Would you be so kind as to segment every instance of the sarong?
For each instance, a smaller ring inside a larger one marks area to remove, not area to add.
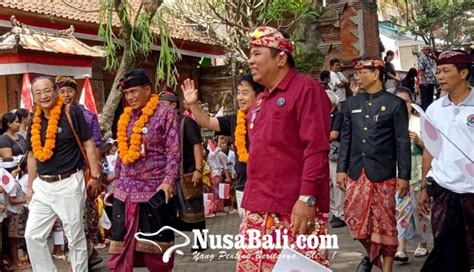
[[[25,210],[23,214],[12,213],[9,215],[8,232],[8,237],[11,238],[23,239],[25,234],[25,230],[27,218],[27,211]]]
[[[367,240],[371,242],[369,257],[372,263],[381,268],[381,256],[394,256],[396,252],[398,243],[397,237],[395,200],[396,186],[396,178],[376,183],[369,181],[364,170],[356,181],[349,178],[346,185],[346,198],[344,206],[345,216],[345,221],[353,238],[359,240]]]
[[[165,226],[173,226],[175,221],[176,213],[175,205],[172,198],[168,204],[164,203],[159,207],[155,209],[147,203],[134,203],[130,201],[123,202],[114,198],[113,207],[112,232],[111,242],[109,252],[110,256],[108,265],[110,270],[124,272],[132,272],[134,267],[147,267],[148,270],[153,272],[162,271],[172,271],[174,262],[174,253],[167,264],[163,262],[163,252],[174,245],[174,232],[170,230],[166,230],[155,236],[147,237],[146,238],[154,241],[160,245],[161,249],[150,243],[137,241],[134,236],[136,232],[153,233]]]
[[[430,237],[430,216],[422,213],[418,208],[418,197],[420,192],[419,188],[420,184],[410,185],[411,189],[410,192],[404,197],[400,197],[397,192],[396,197],[396,214],[397,222],[398,240],[407,240],[416,243],[426,243]]]
[[[266,234],[276,237],[276,230],[280,230],[281,233],[284,229],[288,231],[289,244],[295,244],[297,236],[290,231],[291,219],[291,214],[282,214],[259,212],[252,212],[245,210],[242,223],[240,229],[240,235],[245,236],[245,243],[249,245],[249,235],[248,230],[255,230],[261,233],[261,237]],[[262,248],[252,249],[243,248],[238,250],[237,257],[237,263],[236,272],[243,272],[271,271],[278,259],[281,249],[266,249]],[[329,262],[327,258],[327,251],[317,248],[312,250],[308,247],[301,249],[295,246],[295,250],[315,261],[325,266],[329,267]],[[309,235],[323,235],[327,234],[327,229],[328,215],[316,211],[315,225]]]
[[[461,271],[468,271],[474,268],[474,193],[458,194],[439,186],[436,182],[432,181],[430,190],[433,201],[431,209],[431,216],[432,228],[434,239],[434,246],[425,263],[421,270],[422,272]]]

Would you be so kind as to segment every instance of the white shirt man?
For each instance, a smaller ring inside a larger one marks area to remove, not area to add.
[[[469,55],[461,51],[444,51],[439,56],[437,63],[437,76],[441,89],[449,94],[429,105],[426,113],[436,129],[426,127],[426,132],[424,138],[426,148],[423,155],[422,169],[423,175],[419,200],[421,211],[427,215],[431,209],[432,227],[434,239],[434,246],[420,271],[474,271],[474,146],[474,88],[468,87],[467,83],[471,67],[471,60]],[[430,141],[441,141],[441,146],[429,145]],[[430,208],[430,196],[433,200]]]
[[[467,170],[463,169],[464,165],[460,165],[462,161],[467,162],[467,155],[472,161],[474,158],[474,150],[473,146],[474,140],[474,88],[471,88],[471,92],[467,99],[456,106],[450,100],[447,95],[434,102],[427,110],[427,114],[434,126],[440,130],[444,134],[457,146],[457,149],[454,145],[441,135],[443,143],[441,149],[437,158],[433,156],[432,167],[427,176],[433,178],[441,186],[449,190],[459,194],[468,193],[474,193],[474,176],[466,176]]]

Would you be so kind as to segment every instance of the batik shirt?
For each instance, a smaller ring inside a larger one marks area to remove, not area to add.
[[[153,195],[161,184],[174,184],[178,177],[180,158],[179,127],[179,116],[170,108],[159,104],[153,115],[142,131],[142,136],[144,140],[144,155],[132,164],[123,164],[119,157],[117,161],[115,170],[116,178],[114,192],[114,197],[122,201],[143,202],[147,202]],[[128,127],[128,140],[132,132],[132,127],[141,114],[141,112],[135,112],[132,117]]]
[[[435,65],[435,64],[434,60],[429,57],[425,55],[424,55],[419,58],[418,63],[419,61],[419,69],[424,71],[425,78],[428,84],[436,84]],[[422,81],[421,79],[419,83],[424,83],[424,82],[420,82]]]
[[[99,124],[97,116],[92,112],[87,109],[82,105],[78,105],[82,112],[84,116],[92,135],[92,139],[94,142],[96,147],[100,147],[102,140],[102,138]]]

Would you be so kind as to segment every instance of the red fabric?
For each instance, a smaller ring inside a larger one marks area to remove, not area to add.
[[[12,53],[10,54],[4,54],[0,55],[0,64],[30,63],[34,63],[48,65],[68,66],[75,67],[92,67],[92,60],[86,57],[76,57],[64,56],[58,57],[56,56],[53,58],[48,54],[18,53]]]
[[[250,140],[249,159],[247,166],[247,179],[242,207],[253,212],[270,212],[291,213],[294,204],[300,195],[312,195],[316,197],[316,206],[322,212],[329,212],[329,165],[328,160],[331,104],[324,89],[320,84],[307,76],[297,75],[295,70],[290,70],[273,92],[265,90],[259,97],[247,115],[247,125]]]
[[[31,92],[31,82],[28,73],[24,73],[26,74],[23,74],[22,84],[21,99],[21,107],[26,109],[30,112],[33,112],[33,100]]]
[[[249,47],[257,46],[258,47],[265,47],[272,48],[283,51],[289,54],[292,54],[294,50],[294,45],[291,40],[284,37],[283,34],[276,29],[272,27],[266,26],[260,26],[253,31],[254,32],[249,33]]]
[[[357,181],[349,179],[346,185],[346,198],[344,208],[345,221],[353,238],[359,240],[370,240],[371,244],[370,253],[370,260],[377,266],[381,267],[380,256],[394,256],[398,245],[396,223],[396,204],[395,200],[396,186],[396,178],[376,183],[369,181],[363,170]]]
[[[92,112],[96,115],[98,114],[97,111],[96,105],[92,89],[89,78],[90,77],[86,77],[85,80],[83,88],[81,94],[79,103],[85,106],[88,110]]]
[[[239,233],[245,237],[245,243],[249,245],[249,235],[248,230],[255,230],[261,233],[261,237],[266,234],[271,235],[277,239],[275,230],[283,231],[284,229],[288,230],[289,244],[295,244],[295,249],[302,254],[323,265],[329,267],[329,262],[327,258],[327,250],[313,249],[309,248],[299,249],[296,245],[297,236],[290,231],[291,219],[291,214],[256,213],[245,211]],[[254,249],[238,249],[236,272],[271,271],[275,265],[281,252],[281,249],[271,249],[258,248]],[[318,236],[327,234],[327,229],[328,215],[316,211],[315,226],[310,234]]]

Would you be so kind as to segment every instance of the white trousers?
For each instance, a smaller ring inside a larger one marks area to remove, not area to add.
[[[337,174],[337,162],[329,160],[331,185],[330,192],[330,210],[332,214],[333,215],[338,218],[342,220],[344,220],[344,209],[345,193],[338,188],[337,187],[337,178],[336,180]]]
[[[64,231],[69,242],[70,256],[73,272],[84,272],[88,271],[88,259],[86,239],[84,234],[83,215],[86,197],[84,180],[82,171],[79,172],[66,179],[50,183],[37,178],[33,181],[33,189],[34,193],[31,201],[29,205],[29,214],[26,226],[25,234],[25,238],[33,271],[43,272],[44,271],[57,271],[51,257],[51,253],[48,247],[47,240],[57,217],[62,221]]]
[[[244,210],[245,209],[242,209],[241,205],[244,193],[243,191],[235,190],[236,194],[236,199],[238,208],[238,212],[241,219],[242,218]]]

